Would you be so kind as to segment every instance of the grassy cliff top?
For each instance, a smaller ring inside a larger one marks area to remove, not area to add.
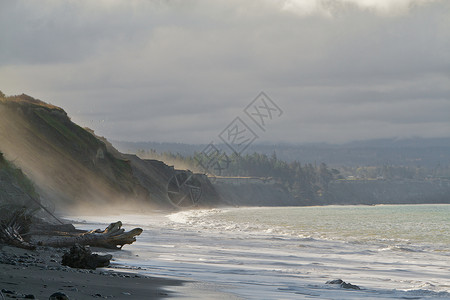
[[[25,94],[9,96],[5,96],[0,90],[0,102],[4,104],[13,104],[25,106],[32,106],[45,108],[51,110],[56,110],[61,112],[65,112],[64,111],[63,109],[35,98]]]

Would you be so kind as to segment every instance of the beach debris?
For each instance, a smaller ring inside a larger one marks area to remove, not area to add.
[[[350,289],[360,290],[360,287],[356,285],[352,285],[354,284],[344,282],[342,279],[334,279],[336,280],[331,280],[326,282],[326,284],[336,284],[340,285],[341,288]]]
[[[5,298],[4,294],[5,294],[7,298],[24,299],[35,299],[35,296],[31,294],[21,294],[14,291],[3,289],[2,289],[0,293],[1,299],[4,300]]]
[[[89,248],[78,244],[71,247],[69,252],[65,253],[62,258],[62,265],[72,267],[70,268],[89,269],[93,270],[99,267],[107,267],[110,263],[111,258],[112,260],[112,255],[105,255],[93,254]]]
[[[49,298],[49,300],[69,300],[69,297],[65,294],[61,292],[56,292],[52,294]]]
[[[27,208],[21,207],[16,207],[12,205],[8,205],[8,207],[2,207],[1,211],[8,213],[0,215],[0,242],[11,245],[16,247],[30,250],[34,250],[35,246],[28,242],[23,239],[22,234],[27,233],[31,224],[31,212]]]

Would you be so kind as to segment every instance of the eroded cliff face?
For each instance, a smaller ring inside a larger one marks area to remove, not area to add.
[[[158,208],[173,208],[167,194],[167,182],[174,174],[175,170],[161,162],[152,163],[133,156],[121,154],[105,140],[96,136],[92,131],[84,129],[72,122],[63,109],[50,105],[26,95],[0,98],[0,149],[7,159],[14,161],[34,183],[43,202],[62,209],[86,209],[90,212],[106,212],[110,209],[114,212],[118,209],[139,210]],[[209,197],[217,202],[216,195],[206,193],[202,203],[207,205]]]

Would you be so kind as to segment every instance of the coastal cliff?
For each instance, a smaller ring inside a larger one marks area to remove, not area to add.
[[[103,212],[113,207],[114,211],[120,207],[127,210],[136,209],[152,209],[156,208],[171,209],[175,208],[167,195],[167,183],[177,170],[161,162],[156,163],[133,156],[121,154],[105,139],[96,136],[93,131],[79,126],[72,122],[64,110],[24,94],[18,96],[0,97],[0,150],[8,160],[13,161],[34,183],[37,192],[46,206],[71,209],[84,208],[100,208]],[[206,188],[199,202],[200,206],[221,202],[220,198],[214,190]],[[207,188],[209,183],[206,177],[204,184]]]

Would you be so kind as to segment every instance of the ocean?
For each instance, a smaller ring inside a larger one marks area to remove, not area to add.
[[[72,217],[78,228],[88,229],[101,228],[114,221],[121,220],[127,230],[133,227],[142,227],[144,231],[135,243],[112,253],[115,259],[111,268],[148,275],[183,279],[189,281],[184,287],[175,288],[179,296],[185,299],[211,298],[224,299],[450,299],[450,205],[379,205],[373,206],[276,207],[232,208],[184,211],[170,214],[162,212],[143,215],[135,214],[101,217]],[[361,290],[349,290],[325,282],[337,279],[359,286]]]

